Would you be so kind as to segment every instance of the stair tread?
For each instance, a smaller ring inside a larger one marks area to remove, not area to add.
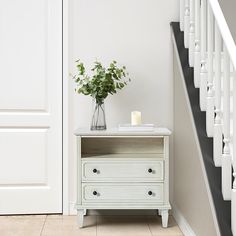
[[[206,133],[206,113],[200,110],[199,97],[199,89],[194,87],[194,72],[193,68],[189,67],[188,60],[188,49],[184,48],[184,34],[180,30],[179,22],[172,22],[171,24],[176,42],[184,77],[186,87],[190,103],[195,124],[202,154],[204,164],[213,201],[215,207],[216,215],[219,226],[220,231],[222,236],[232,236],[231,225],[231,201],[224,201],[221,190],[221,168],[215,167],[213,160],[213,139],[208,137]]]

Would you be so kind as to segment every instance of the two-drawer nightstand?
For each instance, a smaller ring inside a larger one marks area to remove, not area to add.
[[[169,201],[169,136],[171,133],[167,128],[158,128],[151,132],[120,132],[115,129],[104,131],[88,131],[80,129],[76,130],[78,154],[77,201],[76,207],[78,212],[78,218],[79,226],[83,228],[83,220],[87,209],[157,209],[162,218],[162,223],[163,227],[167,227],[168,223],[168,211],[171,207]]]

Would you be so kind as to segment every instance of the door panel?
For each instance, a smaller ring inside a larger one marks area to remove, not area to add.
[[[0,85],[0,214],[22,214],[45,213],[62,213],[62,207],[62,0],[1,0],[0,5]]]
[[[19,0],[2,0],[0,10],[0,50],[1,52],[0,57],[1,65],[0,78],[4,79],[4,83],[1,83],[0,90],[0,109],[13,110],[40,110],[45,109],[46,100],[45,102],[47,89],[46,85],[47,63],[47,47],[48,5],[46,0]],[[21,86],[26,84],[29,86]]]
[[[11,129],[0,129],[0,138],[1,148],[0,152],[4,158],[1,160],[0,171],[0,185],[9,185],[26,184],[24,185],[33,184],[38,184],[45,185],[47,177],[46,174],[47,146],[47,129],[33,129],[29,128],[25,129]]]

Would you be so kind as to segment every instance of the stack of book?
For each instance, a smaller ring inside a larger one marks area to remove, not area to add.
[[[144,124],[138,125],[124,124],[120,124],[118,128],[119,131],[124,132],[150,132],[154,131],[155,126],[153,125],[155,124]]]

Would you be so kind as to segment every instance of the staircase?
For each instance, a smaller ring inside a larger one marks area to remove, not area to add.
[[[211,192],[220,231],[222,236],[236,236],[236,182],[234,178],[236,175],[236,82],[235,74],[236,64],[236,46],[230,32],[221,9],[217,0],[180,0],[180,23],[171,23],[173,33],[179,56],[194,119],[201,150]]]

